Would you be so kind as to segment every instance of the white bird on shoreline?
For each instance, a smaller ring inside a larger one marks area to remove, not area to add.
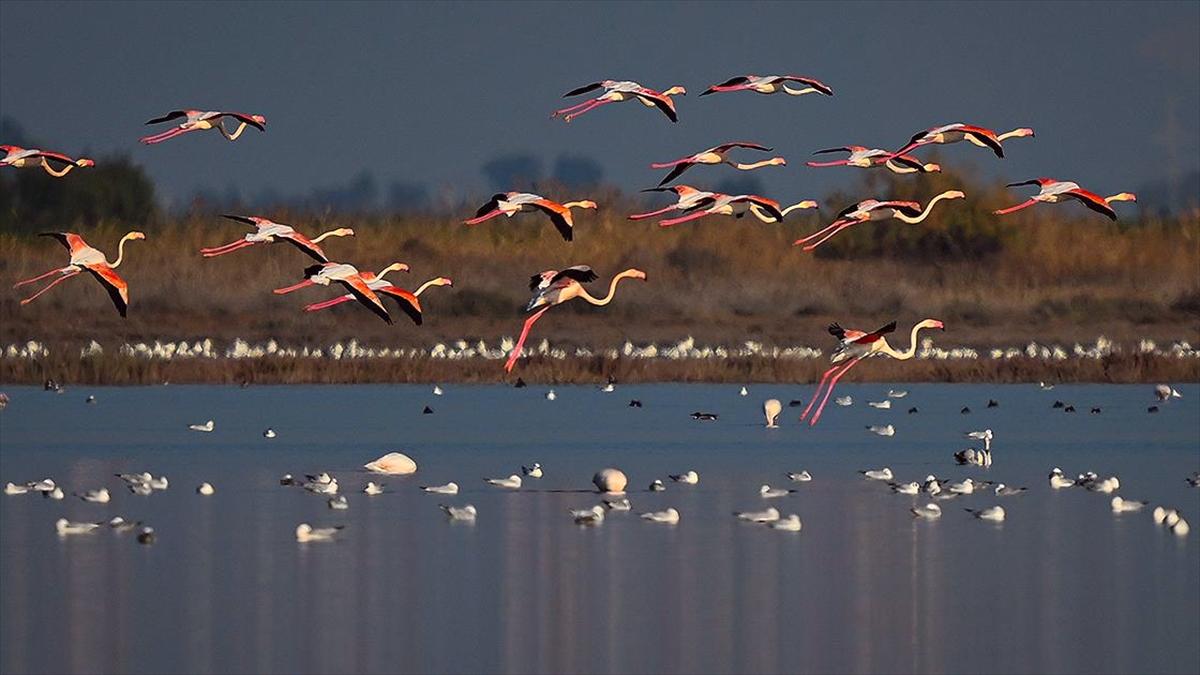
[[[59,518],[55,524],[56,532],[61,536],[91,533],[102,525],[101,524],[88,522],[73,522],[69,521],[65,518]]]
[[[888,481],[893,480],[894,476],[892,471],[889,467],[885,467],[877,470],[861,470],[858,472],[866,478],[871,480]]]
[[[421,489],[425,492],[439,494],[456,495],[459,491],[459,487],[455,482],[451,481],[443,485],[435,486],[421,486]]]
[[[932,520],[941,517],[942,513],[940,506],[934,503],[926,504],[910,508],[910,512],[916,517]]]
[[[210,432],[214,431],[215,425],[214,420],[211,419],[202,424],[192,424],[188,426],[189,430],[200,432]]]
[[[522,481],[520,477],[514,474],[506,478],[500,478],[484,479],[485,482],[491,485],[508,489],[518,489],[521,487]]]
[[[964,509],[979,519],[998,522],[1005,520],[1006,514],[1004,509],[998,505],[979,510],[973,509]]]
[[[468,504],[461,507],[457,507],[439,504],[439,506],[446,514],[450,520],[457,521],[466,521],[473,522],[476,520],[477,510],[473,505]]]
[[[670,475],[668,476],[675,482],[689,484],[698,484],[699,477],[697,472],[693,470],[689,470],[683,473]]]
[[[808,482],[812,481],[812,476],[807,470],[803,470],[797,473],[793,472],[787,473],[787,477],[794,482]]]
[[[771,488],[769,485],[765,484],[760,487],[760,496],[763,498],[775,498],[784,497],[795,491],[793,490],[784,489],[778,488]]]
[[[792,514],[772,522],[768,523],[768,527],[777,530],[799,532],[802,528],[802,522],[797,514]]]
[[[778,510],[773,506],[761,511],[735,512],[733,515],[740,520],[758,523],[766,523],[779,520],[780,514]]]
[[[325,528],[314,528],[307,523],[300,523],[295,530],[296,540],[301,543],[324,541],[332,541],[334,537],[344,526],[337,526]]]
[[[674,525],[680,521],[680,513],[672,507],[662,511],[641,513],[639,518],[653,522]]]

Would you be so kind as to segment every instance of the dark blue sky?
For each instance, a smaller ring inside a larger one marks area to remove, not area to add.
[[[426,183],[437,193],[461,197],[487,191],[479,166],[497,154],[530,152],[550,163],[562,153],[590,156],[602,164],[608,180],[631,189],[655,184],[660,173],[646,167],[727,140],[753,140],[777,147],[791,165],[760,170],[768,195],[784,201],[820,195],[855,178],[850,169],[808,169],[802,163],[813,149],[850,143],[898,148],[915,130],[959,120],[998,129],[1033,126],[1038,137],[1012,141],[1004,161],[966,143],[944,150],[944,164],[969,163],[1013,179],[1043,175],[1073,179],[1106,195],[1197,169],[1200,145],[1200,3],[835,3],[605,3],[388,3],[2,3],[0,7],[0,111],[50,148],[71,153],[125,151],[151,171],[165,200],[183,198],[200,188],[239,184],[249,194],[271,187],[288,194],[343,183],[366,168],[385,184],[394,180]],[[569,88],[608,77],[634,79],[657,89],[683,83],[691,95],[678,99],[679,125],[633,103],[604,107],[567,125],[547,118]],[[148,148],[136,144],[146,119],[182,106],[266,114],[270,127],[231,144],[211,134],[197,134]],[[706,85],[746,72],[808,74],[835,88],[834,98],[733,94],[696,98]],[[734,175],[732,168],[695,169],[687,178],[703,186]]]

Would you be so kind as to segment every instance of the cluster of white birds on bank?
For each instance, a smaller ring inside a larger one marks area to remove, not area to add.
[[[239,338],[221,349],[213,339],[123,343],[111,349],[122,356],[150,360],[169,361],[179,359],[231,360],[276,358],[345,360],[364,359],[394,359],[501,360],[506,358],[516,343],[507,336],[492,346],[481,340],[438,343],[429,348],[365,346],[356,340],[324,346],[286,346],[273,339],[255,344]],[[674,343],[637,345],[627,341],[620,347],[595,349],[581,346],[555,347],[546,339],[523,351],[556,360],[602,357],[611,360],[625,358],[658,360],[702,360],[740,358],[801,359],[821,359],[826,355],[822,349],[809,346],[773,346],[747,340],[739,346],[700,345],[690,336]],[[1135,345],[1121,345],[1102,336],[1090,345],[1044,345],[1032,342],[1022,347],[1015,346],[982,348],[960,347],[942,348],[924,339],[915,358],[934,360],[1007,360],[1023,358],[1045,361],[1066,361],[1070,359],[1101,359],[1114,354],[1130,353],[1180,359],[1200,357],[1200,352],[1186,340],[1174,342],[1162,349],[1152,340],[1142,339]],[[31,340],[24,343],[7,345],[2,351],[4,358],[33,360],[51,357],[51,349],[42,342]],[[79,359],[100,358],[107,350],[94,340],[79,350]]]

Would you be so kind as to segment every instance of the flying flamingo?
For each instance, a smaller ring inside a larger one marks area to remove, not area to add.
[[[767,76],[745,75],[732,78],[722,83],[711,86],[699,96],[704,96],[712,93],[748,90],[767,95],[771,94],[784,93],[794,96],[799,96],[812,93],[818,93],[828,96],[833,96],[833,90],[818,80],[808,77],[792,75],[773,75]],[[787,86],[787,82],[795,82],[806,86],[802,89],[797,89]]]
[[[266,120],[264,116],[233,112],[211,111],[204,111],[188,109],[172,111],[160,117],[149,120],[145,124],[150,125],[185,118],[176,127],[161,133],[144,137],[139,140],[145,144],[156,144],[187,132],[216,129],[230,141],[235,141],[248,126],[253,126],[261,131],[265,131]],[[227,117],[238,121],[240,126],[231,134],[225,129],[224,122]]]
[[[1081,188],[1077,183],[1044,177],[1020,182],[1010,183],[1006,187],[1014,187],[1028,185],[1040,185],[1040,192],[1026,201],[1011,207],[994,211],[995,215],[1003,215],[1023,209],[1038,203],[1057,203],[1070,199],[1076,199],[1089,209],[1102,214],[1115,221],[1117,219],[1116,214],[1110,204],[1117,201],[1136,201],[1136,194],[1124,192],[1105,197]]]
[[[225,214],[221,217],[256,226],[256,232],[245,234],[243,239],[226,245],[201,249],[200,253],[205,257],[213,257],[229,253],[259,243],[271,243],[286,241],[321,263],[330,262],[318,243],[328,237],[354,236],[354,231],[349,228],[340,228],[326,232],[312,239],[308,238],[289,225],[278,223],[262,217]]]
[[[121,316],[126,317],[129,300],[127,283],[114,270],[122,263],[124,254],[123,248],[126,241],[146,239],[144,233],[137,231],[131,231],[122,237],[118,245],[118,258],[110,264],[102,252],[88,245],[80,235],[67,232],[43,233],[39,235],[57,238],[70,251],[70,260],[67,266],[52,270],[39,276],[16,283],[14,288],[35,282],[56,274],[60,276],[33,295],[21,301],[21,305],[27,304],[59,283],[86,270],[92,274],[105,288]]]
[[[819,397],[821,400],[810,422],[810,426],[815,426],[838,380],[857,364],[864,359],[882,355],[898,360],[908,360],[915,356],[918,344],[917,339],[919,331],[927,328],[945,330],[943,322],[935,319],[925,319],[914,326],[911,331],[909,348],[902,352],[897,351],[888,344],[885,335],[895,331],[897,325],[894,321],[870,333],[857,330],[846,330],[836,323],[829,326],[828,331],[840,341],[840,346],[832,353],[831,363],[836,364],[823,374],[814,396],[800,417],[801,422],[806,419]],[[822,398],[821,388],[826,388]]]
[[[11,166],[15,168],[42,168],[53,177],[62,177],[75,168],[93,167],[96,162],[87,158],[74,159],[68,156],[59,153],[34,149],[27,149],[12,145],[0,145],[0,151],[4,151],[4,156],[0,158],[0,166]],[[50,162],[60,162],[64,164],[62,170],[56,170]]]
[[[713,195],[699,199],[696,204],[690,207],[685,215],[660,221],[659,226],[666,227],[696,219],[709,215],[729,215],[740,218],[749,212],[765,222],[773,222],[782,221],[785,215],[778,202],[758,195],[731,195],[715,192]],[[815,208],[816,202],[802,202],[788,208]]]
[[[587,200],[559,203],[531,193],[511,192],[494,194],[491,199],[477,210],[475,217],[463,222],[468,225],[475,225],[500,215],[511,217],[520,212],[541,211],[548,215],[565,241],[573,241],[573,218],[570,208],[597,209],[595,201]]]
[[[726,154],[733,148],[743,148],[771,152],[772,148],[753,143],[743,142],[729,142],[708,149],[683,158],[668,162],[650,164],[651,168],[659,169],[672,168],[671,172],[659,183],[660,187],[680,176],[691,167],[700,164],[714,165],[724,163],[734,167],[739,170],[752,170],[766,166],[781,166],[786,165],[786,160],[782,157],[775,157],[765,160],[748,164],[736,162],[727,159]]]
[[[906,146],[888,155],[888,160],[902,155],[917,147],[930,144],[949,144],[965,140],[979,147],[988,147],[1000,158],[1004,157],[1002,141],[1015,137],[1034,137],[1034,130],[1030,128],[1018,128],[999,135],[992,129],[960,123],[954,123],[929,129],[915,134]]]
[[[360,273],[370,289],[379,294],[388,295],[396,299],[399,306],[413,321],[417,326],[422,324],[422,310],[418,298],[428,288],[436,286],[452,286],[452,280],[445,277],[439,277],[427,281],[414,291],[410,292],[392,284],[383,278],[389,271],[407,268],[403,263],[395,263],[375,274],[368,272]],[[319,311],[355,299],[353,295],[348,293],[323,302],[310,304],[303,309],[307,312]]]
[[[846,228],[858,223],[894,218],[910,224],[920,223],[930,215],[935,204],[941,200],[965,198],[965,194],[958,190],[949,190],[933,197],[922,212],[920,203],[911,201],[879,201],[872,199],[865,200],[849,207],[840,212],[833,223],[818,231],[795,241],[793,245],[805,244],[814,239],[818,240],[804,247],[804,251],[811,251]]]
[[[552,112],[551,117],[563,116],[564,121],[569,123],[571,120],[604,104],[636,99],[648,107],[658,107],[673,123],[678,121],[674,103],[670,96],[686,94],[686,88],[677,85],[661,92],[643,86],[637,82],[605,80],[586,85],[570,91],[563,95],[564,98],[591,92],[603,88],[606,92],[584,103]]]
[[[643,189],[642,192],[674,192],[678,198],[675,204],[654,211],[627,216],[629,220],[638,220],[650,218],[675,210],[687,210],[692,208],[702,200],[718,194],[712,192],[700,190],[688,185],[676,185],[674,186]]]
[[[519,338],[505,365],[505,371],[510,373],[521,353],[523,345],[534,323],[551,307],[562,304],[574,298],[580,298],[593,305],[600,306],[607,305],[614,297],[618,283],[627,278],[647,280],[646,272],[636,269],[628,269],[614,276],[610,284],[608,294],[603,298],[598,299],[590,295],[581,284],[595,281],[598,277],[588,265],[578,265],[561,270],[548,270],[531,277],[530,289],[535,293],[527,306],[526,312],[542,307],[526,320]]]
[[[354,267],[348,264],[328,262],[323,264],[313,265],[305,269],[305,280],[294,285],[273,290],[275,294],[286,294],[315,284],[327,286],[333,282],[340,283],[363,305],[389,324],[393,323],[389,313],[376,293],[371,289],[361,273]],[[407,265],[400,264],[407,270]]]
[[[850,153],[846,159],[826,162],[805,162],[808,167],[821,167],[848,166],[862,168],[870,168],[884,166],[891,171],[898,174],[902,174],[918,172],[923,173],[934,173],[942,171],[940,165],[933,163],[923,163],[911,155],[899,155],[889,158],[891,152],[887,150],[868,148],[864,146],[851,145],[815,151],[813,154],[825,154],[839,152],[846,152]]]

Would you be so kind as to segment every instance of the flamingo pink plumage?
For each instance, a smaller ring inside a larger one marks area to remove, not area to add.
[[[21,301],[21,305],[26,305],[59,283],[84,271],[91,273],[104,287],[121,316],[126,317],[129,300],[128,283],[114,271],[123,262],[124,254],[123,248],[126,241],[145,239],[145,235],[138,231],[131,231],[122,237],[118,245],[118,258],[113,262],[109,263],[101,251],[92,247],[78,234],[67,232],[57,232],[41,233],[40,236],[54,237],[67,248],[70,254],[69,264],[62,268],[58,268],[32,278],[17,282],[15,288],[58,274],[59,277],[31,296]]]
[[[252,126],[261,131],[265,131],[266,119],[263,115],[216,111],[204,111],[192,109],[185,109],[172,111],[162,116],[146,121],[147,125],[183,119],[177,126],[161,133],[144,137],[139,140],[145,144],[155,144],[188,132],[216,129],[230,141],[235,141],[248,126]],[[231,118],[239,122],[239,126],[232,134],[223,127],[225,118]]]
[[[34,149],[28,149],[13,145],[0,145],[0,152],[5,153],[0,159],[0,166],[10,166],[16,168],[42,168],[50,175],[56,177],[63,177],[73,169],[78,168],[93,167],[96,163],[88,158],[82,158],[76,159],[60,153]],[[64,165],[61,170],[55,169],[50,162],[59,162]]]
[[[844,209],[837,215],[833,223],[807,236],[795,241],[793,245],[807,244],[804,248],[805,252],[813,250],[846,228],[859,223],[894,218],[910,224],[920,223],[930,215],[935,204],[944,199],[956,199],[965,198],[965,194],[957,190],[950,190],[935,196],[928,202],[923,211],[919,202],[909,201],[880,201],[873,199],[865,200]],[[807,243],[816,239],[812,244]]]
[[[1005,215],[1028,207],[1038,203],[1057,203],[1070,199],[1077,200],[1088,208],[1102,214],[1114,221],[1118,218],[1110,203],[1120,201],[1136,201],[1136,194],[1124,192],[1105,197],[1080,187],[1077,183],[1043,177],[1024,181],[1007,184],[1007,188],[1028,185],[1037,185],[1041,188],[1038,194],[1022,203],[1006,208],[994,211],[995,215]]]
[[[604,80],[579,87],[564,94],[564,98],[604,89],[604,93],[583,103],[553,112],[550,117],[563,116],[564,121],[569,123],[573,119],[605,104],[636,99],[647,107],[656,107],[661,111],[673,122],[679,121],[672,96],[686,94],[686,88],[677,85],[661,92],[646,87],[634,81],[626,81]]]

